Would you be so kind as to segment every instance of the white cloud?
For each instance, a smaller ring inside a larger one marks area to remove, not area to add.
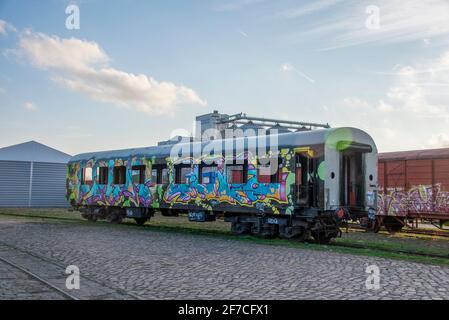
[[[378,107],[377,105],[378,111],[386,113],[394,111],[394,107],[390,104],[386,103],[385,101],[381,99],[379,102]]]
[[[36,105],[34,103],[30,102],[26,102],[24,105],[24,108],[28,111],[36,111],[37,109]]]
[[[445,133],[441,133],[439,134],[433,134],[430,139],[427,146],[431,148],[438,148],[449,147],[449,135]]]
[[[106,65],[109,59],[105,52],[101,49],[97,43],[74,38],[66,39],[62,39],[56,36],[51,37],[42,33],[35,33],[27,29],[22,35],[19,41],[19,46],[20,52],[24,54],[34,66],[44,69],[57,69],[65,71],[72,71],[87,70],[99,65]]]
[[[369,104],[365,101],[361,99],[353,97],[349,98],[347,98],[343,99],[343,104],[348,107],[353,109],[357,109],[359,110],[364,109],[369,107]]]
[[[280,68],[281,71],[284,72],[289,72],[294,70],[294,67],[289,63],[283,63]]]
[[[5,35],[7,35],[9,31],[16,32],[16,28],[12,25],[9,23],[5,21],[0,19],[0,34]]]
[[[438,57],[409,66],[398,66],[384,79],[392,81],[383,95],[379,96],[374,102],[358,97],[349,97],[338,103],[323,110],[333,121],[333,126],[352,126],[359,127],[369,132],[374,138],[380,151],[390,151],[423,148],[433,148],[449,146],[449,96],[447,88],[449,84],[449,50]]]
[[[19,42],[19,52],[36,67],[52,72],[51,79],[60,84],[74,91],[82,93],[97,101],[111,103],[116,106],[154,114],[171,114],[178,105],[206,105],[205,101],[201,99],[195,91],[187,87],[164,81],[158,81],[144,74],[135,74],[115,69],[110,66],[110,58],[97,43],[74,38],[62,39],[56,36],[51,36],[41,33],[35,33],[28,30],[21,35]]]

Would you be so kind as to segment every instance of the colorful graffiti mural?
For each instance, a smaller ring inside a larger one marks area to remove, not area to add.
[[[178,205],[190,205],[210,211],[222,204],[231,204],[266,212],[289,214],[293,212],[293,202],[291,188],[295,181],[294,172],[291,171],[293,150],[281,149],[278,156],[281,161],[279,179],[278,183],[260,183],[257,178],[257,157],[245,153],[243,157],[248,163],[247,179],[246,183],[228,184],[225,165],[229,159],[222,158],[216,159],[217,168],[214,179],[210,180],[211,183],[199,183],[199,163],[205,159],[196,159],[186,158],[173,161],[169,158],[166,159],[169,177],[169,183],[165,185],[157,184],[151,180],[151,171],[155,162],[155,158],[150,159],[133,157],[128,159],[94,160],[70,163],[68,168],[67,185],[67,199],[74,205],[137,207],[159,208],[163,206],[169,208]],[[188,175],[186,183],[175,184],[174,166],[180,163],[191,163],[192,170]],[[132,166],[145,165],[145,180],[143,184],[133,184],[131,174]],[[112,184],[113,178],[113,167],[125,166],[127,178],[125,184]],[[103,185],[98,183],[97,167],[108,167],[108,183]],[[82,184],[82,168],[92,167],[92,183]]]
[[[449,214],[449,191],[443,191],[440,183],[433,186],[429,185],[421,185],[415,186],[406,191],[402,188],[394,188],[388,189],[386,194],[383,189],[379,189],[378,202],[378,214],[382,215],[399,216],[405,216],[412,213],[421,214]]]

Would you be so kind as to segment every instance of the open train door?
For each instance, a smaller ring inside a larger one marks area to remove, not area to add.
[[[346,144],[340,144],[340,164],[341,162],[340,171],[340,205],[342,206],[351,208],[353,213],[365,209],[365,180],[364,153],[371,152],[372,150],[371,146],[364,144],[348,143]]]
[[[318,194],[315,173],[317,169],[317,160],[313,157],[314,153],[312,149],[308,148],[299,148],[295,149],[295,175],[296,203],[301,206],[306,207],[313,207],[317,206],[318,198],[317,200]]]

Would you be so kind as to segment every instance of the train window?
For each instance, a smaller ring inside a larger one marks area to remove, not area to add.
[[[199,183],[206,184],[215,184],[216,176],[218,169],[219,168],[215,165],[216,166],[211,166],[201,165],[199,168],[200,173],[199,175],[200,179]]]
[[[92,176],[92,172],[93,172],[91,167],[87,167],[82,170],[82,184],[87,185],[91,185],[93,181]]]
[[[169,182],[169,172],[168,168],[162,168],[161,173],[161,183],[164,184],[168,184]]]
[[[331,179],[334,179],[335,177],[335,173],[333,172],[331,172]]]
[[[371,173],[369,176],[369,180],[372,181],[373,181],[373,176]]]
[[[133,184],[144,184],[145,182],[145,165],[138,165],[136,166],[132,166],[132,180]]]
[[[151,181],[156,184],[158,183],[158,169],[154,168],[151,171]]]
[[[101,185],[105,185],[108,184],[108,180],[109,168],[107,167],[97,167],[97,171],[96,169],[97,175],[97,183]]]
[[[165,164],[154,164],[152,167],[152,182],[156,184],[168,184],[169,182],[169,173],[168,169]]]
[[[114,184],[125,184],[126,182],[126,167],[124,166],[117,166],[113,168]]]
[[[280,170],[281,164],[281,159],[278,159],[278,161],[274,161],[277,159],[271,159],[269,164],[258,164],[257,173],[257,181],[260,183],[279,183],[281,174],[283,172]]]
[[[192,172],[192,169],[190,165],[176,165],[175,168],[175,183],[178,184],[184,184],[189,183],[189,176]]]
[[[269,165],[258,165],[257,172],[257,181],[260,183],[270,183],[271,179],[271,166]]]
[[[247,178],[245,172],[245,166],[243,165],[228,165],[226,166],[227,178],[227,183],[230,184],[238,184],[245,183],[247,182]]]

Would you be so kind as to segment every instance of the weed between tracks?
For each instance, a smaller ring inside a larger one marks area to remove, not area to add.
[[[410,238],[404,237],[399,234],[395,235],[377,234],[362,232],[353,232],[343,233],[342,237],[337,239],[330,245],[322,245],[311,243],[304,243],[283,239],[266,239],[250,236],[235,236],[230,233],[230,224],[223,221],[201,223],[189,222],[186,216],[172,217],[165,217],[157,214],[142,227],[137,227],[132,219],[126,219],[122,225],[114,225],[104,222],[91,223],[81,218],[79,212],[73,212],[62,209],[10,209],[0,208],[0,220],[15,218],[46,221],[50,220],[59,222],[95,225],[111,228],[136,228],[150,232],[159,231],[218,237],[225,239],[242,241],[265,245],[335,252],[412,261],[416,262],[449,266],[449,241],[445,239],[432,238],[427,236],[422,238]]]

